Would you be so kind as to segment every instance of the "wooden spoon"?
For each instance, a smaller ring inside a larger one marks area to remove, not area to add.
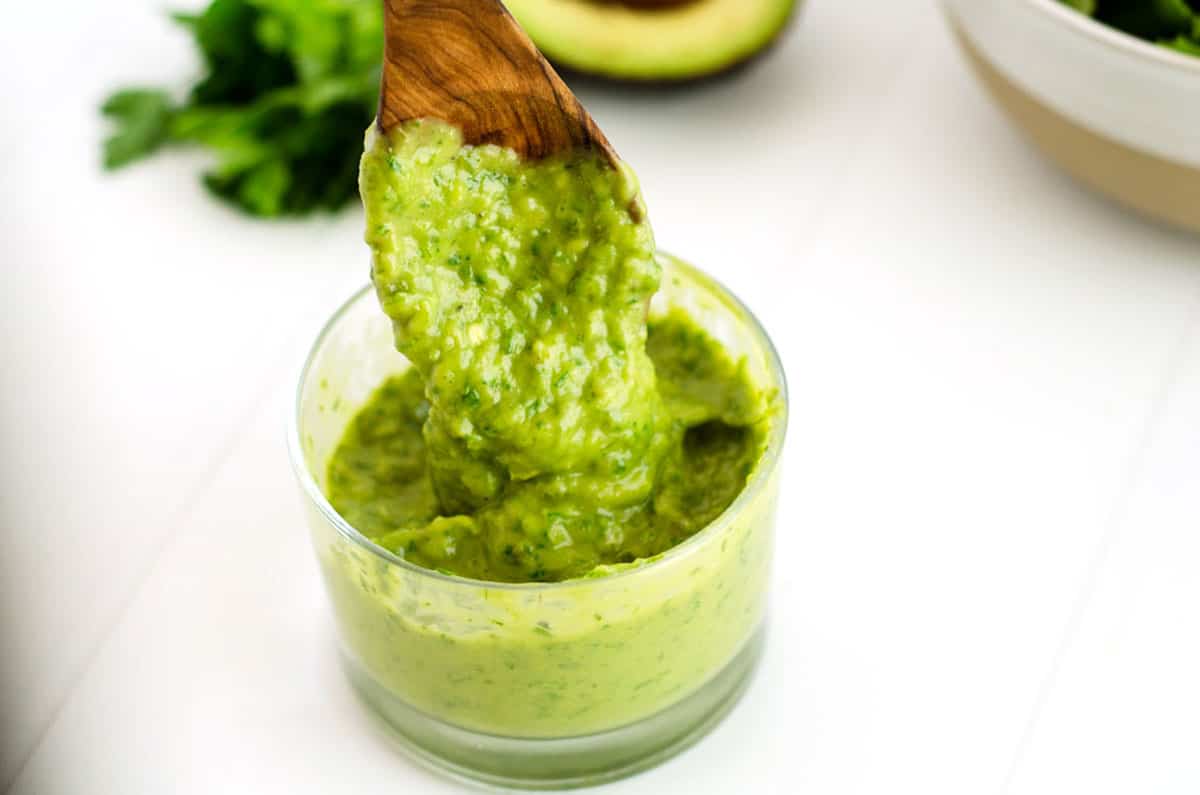
[[[385,132],[406,121],[421,118],[436,118],[461,128],[465,144],[496,144],[513,149],[525,159],[535,160],[580,149],[596,149],[615,166],[618,157],[599,127],[498,0],[385,0],[385,49],[377,124]]]

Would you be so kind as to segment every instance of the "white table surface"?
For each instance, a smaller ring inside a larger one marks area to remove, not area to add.
[[[743,702],[706,741],[658,769],[600,790],[615,793],[1194,793],[1200,790],[1200,488],[1200,240],[1146,224],[1087,194],[1047,166],[1008,128],[965,71],[932,4],[815,1],[769,59],[730,80],[674,93],[580,86],[584,100],[641,177],[660,244],[715,273],[753,306],[781,348],[793,390],[768,657]],[[98,103],[107,90],[130,81],[183,83],[195,61],[155,1],[19,3],[0,28],[0,151],[4,152],[0,316],[0,786],[19,794],[200,792],[460,792],[397,755],[355,703],[336,666],[331,626],[285,455],[282,424],[295,367],[318,321],[367,275],[357,212],[287,224],[249,221],[208,200],[194,177],[201,158],[174,154],[109,177],[98,172]]]

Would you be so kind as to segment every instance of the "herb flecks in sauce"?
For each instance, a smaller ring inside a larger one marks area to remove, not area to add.
[[[385,384],[355,419],[329,466],[330,502],[360,531],[418,565],[488,581],[549,581],[584,576],[604,566],[627,563],[662,553],[714,520],[739,493],[762,448],[766,399],[715,340],[678,309],[647,326],[646,307],[660,280],[652,239],[633,175],[588,152],[528,164],[499,146],[463,147],[457,129],[423,120],[369,142],[360,173],[376,291],[394,327],[397,347],[415,367]]]
[[[764,445],[763,413],[765,402],[712,339],[685,316],[675,313],[651,323],[649,336],[652,359],[664,372],[658,380],[678,411],[669,428],[669,449],[658,467],[654,495],[617,516],[609,514],[592,491],[554,492],[554,479],[535,479],[510,489],[502,498],[470,515],[443,516],[426,466],[431,454],[421,430],[429,411],[424,384],[415,368],[386,380],[352,422],[330,464],[328,481],[331,501],[348,522],[379,544],[420,565],[480,579],[552,579],[559,572],[581,577],[606,564],[628,563],[664,552],[716,519],[741,491]],[[694,357],[691,347],[699,345],[716,376],[710,380],[680,364]],[[521,577],[522,566],[530,566],[529,576]]]

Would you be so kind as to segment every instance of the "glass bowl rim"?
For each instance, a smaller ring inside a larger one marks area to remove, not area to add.
[[[717,534],[764,490],[778,467],[788,425],[788,387],[782,362],[771,338],[751,310],[719,280],[671,254],[659,251],[656,255],[660,262],[667,261],[671,268],[681,269],[710,288],[715,295],[729,302],[743,314],[766,356],[769,371],[778,381],[778,414],[770,432],[765,449],[746,486],[718,517],[683,542],[642,562],[609,574],[550,582],[500,582],[474,579],[432,570],[407,561],[374,542],[348,523],[333,507],[308,469],[300,436],[300,418],[304,389],[312,366],[328,335],[341,319],[373,288],[370,283],[355,289],[321,325],[298,370],[294,399],[289,404],[286,429],[288,453],[292,468],[304,494],[340,535],[369,553],[416,575],[458,586],[539,593],[574,587],[587,583],[611,582],[655,570],[702,547],[707,539]]]

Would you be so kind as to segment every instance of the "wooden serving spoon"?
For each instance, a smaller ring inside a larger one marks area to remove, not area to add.
[[[498,0],[385,0],[385,48],[377,123],[384,133],[411,119],[436,118],[461,128],[465,144],[495,144],[511,148],[525,159],[534,160],[581,149],[596,149],[615,167],[618,157],[599,127]]]

